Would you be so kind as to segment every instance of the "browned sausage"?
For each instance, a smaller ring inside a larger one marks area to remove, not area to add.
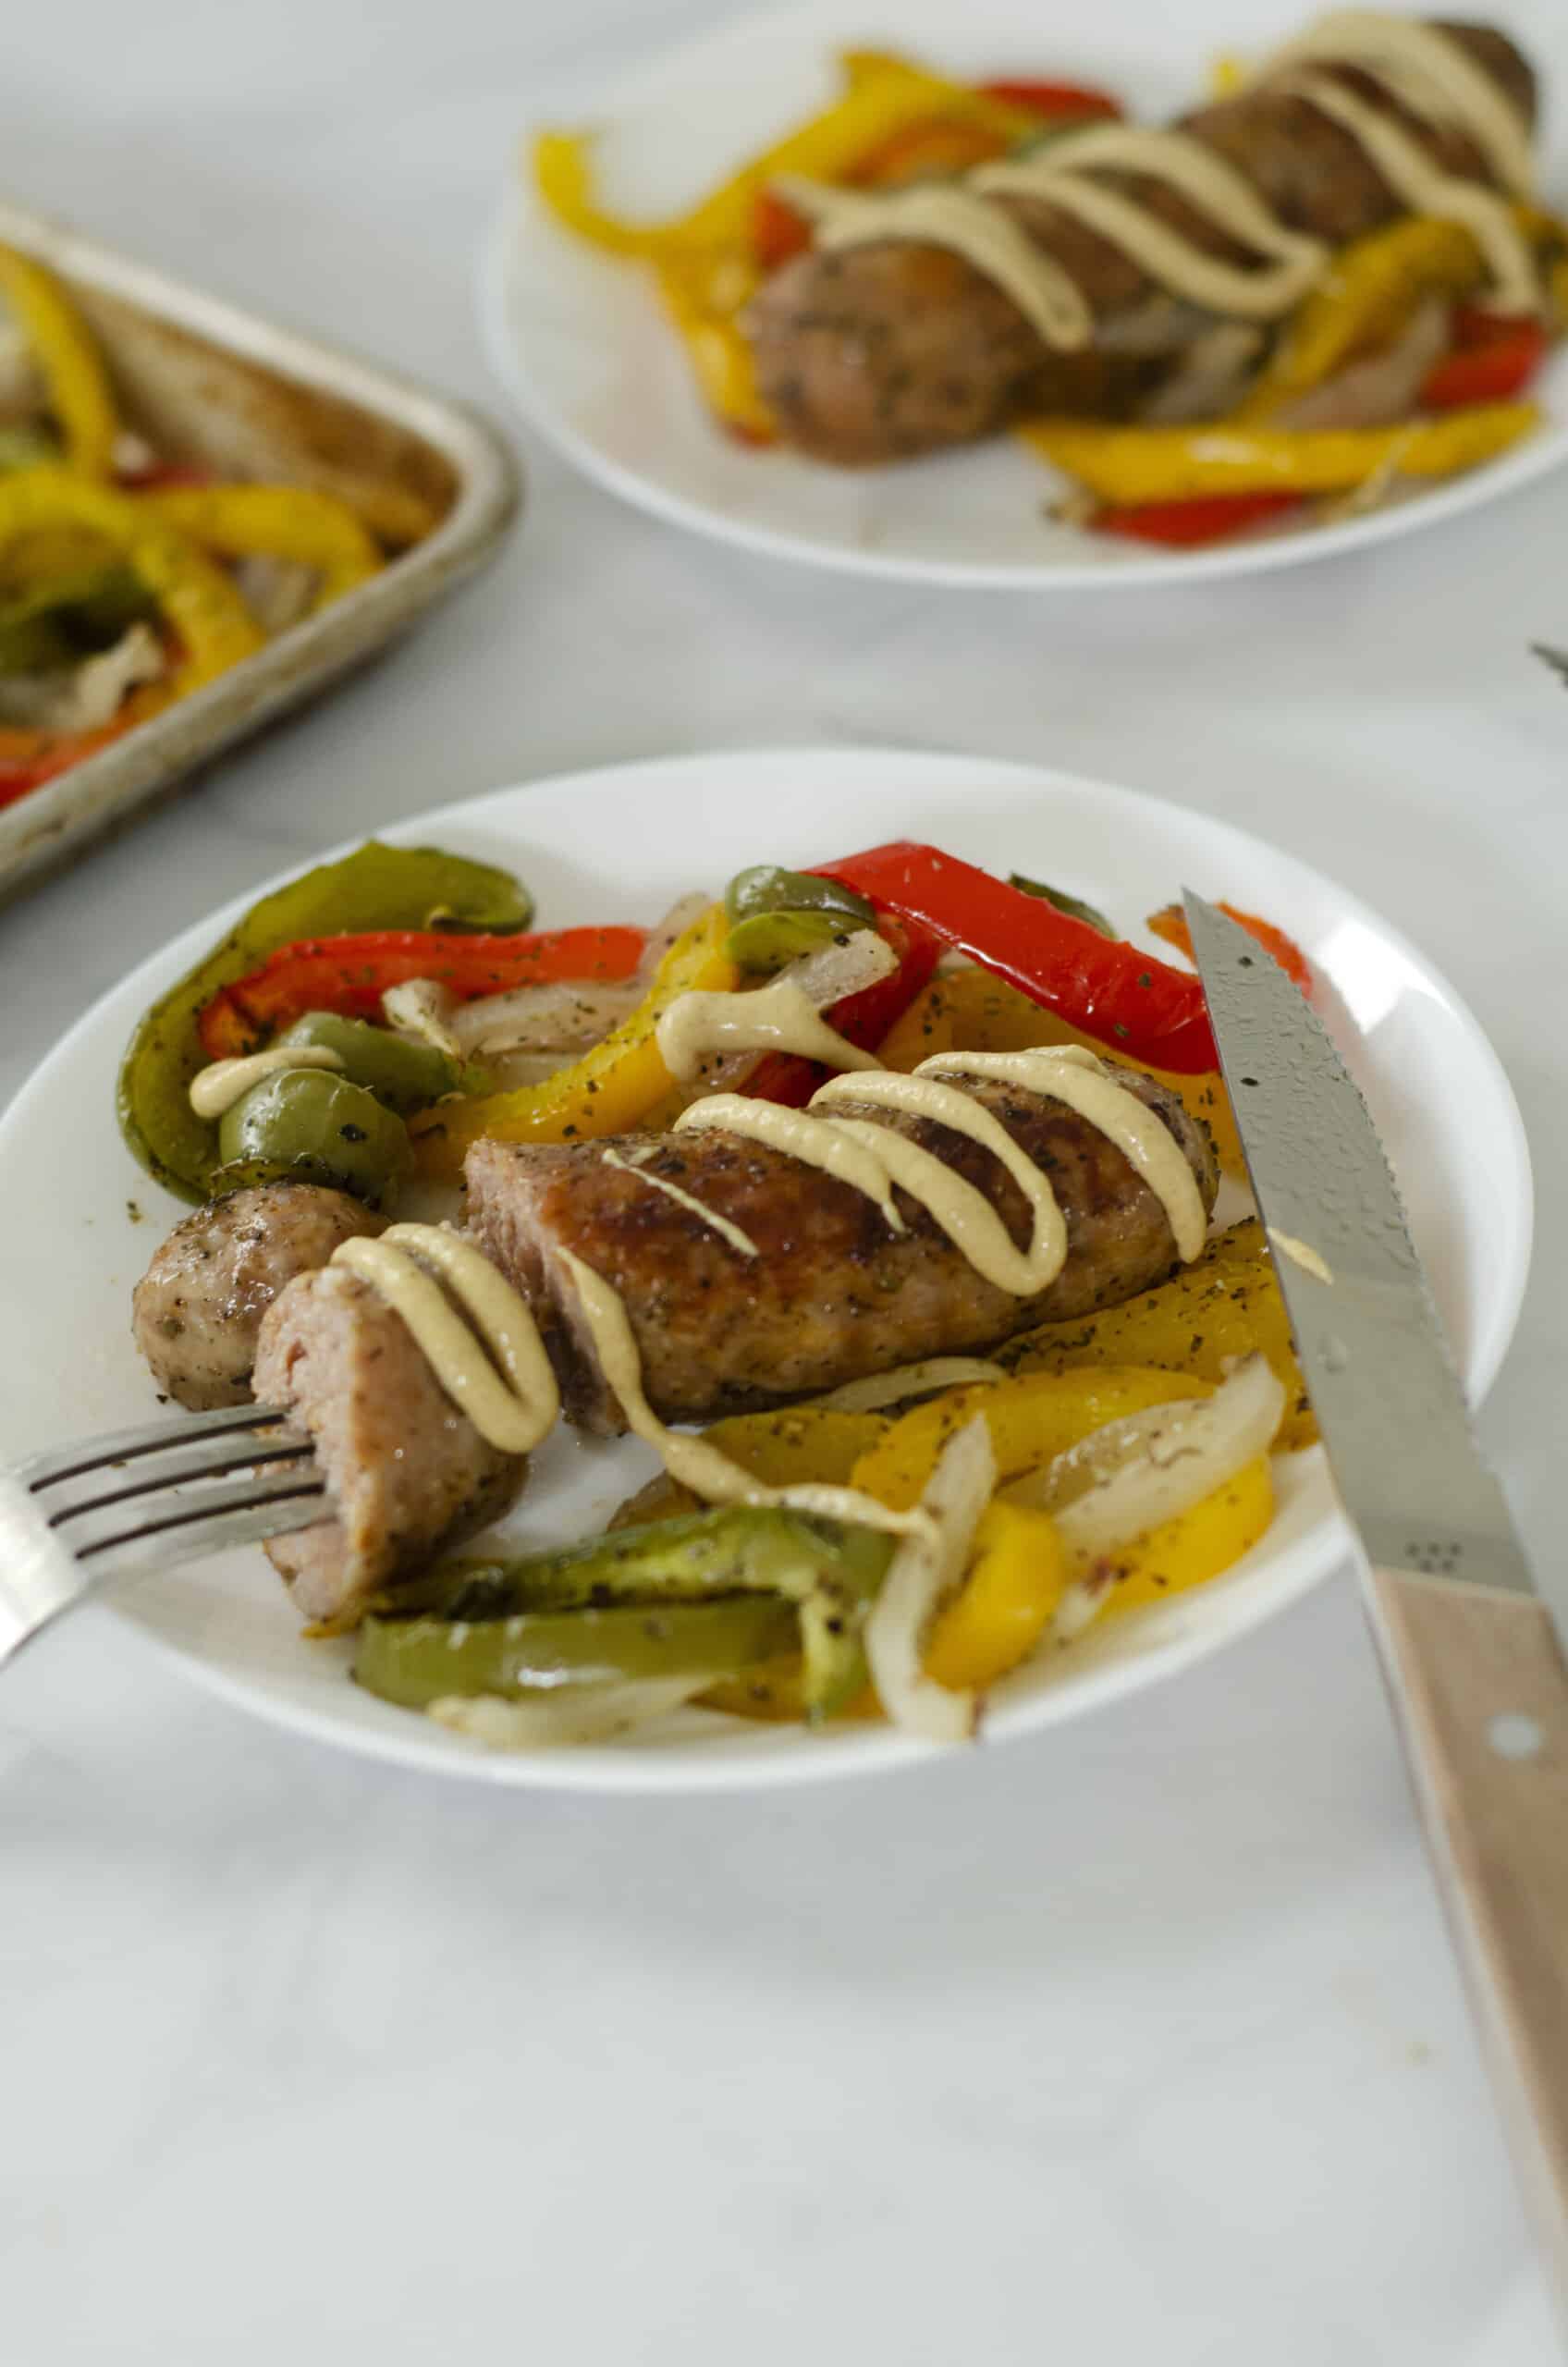
[[[292,1277],[325,1265],[339,1244],[354,1236],[379,1234],[386,1220],[343,1193],[303,1183],[279,1183],[235,1193],[184,1218],[160,1246],[133,1294],[133,1333],[160,1389],[193,1411],[245,1403],[251,1396],[251,1375],[262,1318]]]
[[[1034,199],[998,201],[1079,285],[1096,319],[1096,350],[1086,355],[1053,354],[1004,292],[956,252],[924,243],[886,242],[797,258],[766,282],[747,315],[761,389],[786,440],[820,460],[861,466],[941,448],[998,432],[1031,410],[1117,415],[1207,317],[1164,300],[1136,264],[1078,220]],[[1227,158],[1291,227],[1338,245],[1376,227],[1402,209],[1350,133],[1305,99],[1263,86],[1182,117],[1182,127]],[[1380,84],[1353,69],[1333,69],[1351,90],[1396,118],[1449,171],[1485,179],[1484,161],[1462,134],[1424,124],[1402,110]],[[1167,185],[1132,175],[1106,175],[1206,251],[1242,264],[1249,255]],[[1536,77],[1505,35],[1487,27],[1443,23],[1533,121]]]
[[[261,1402],[284,1407],[312,1435],[336,1517],[271,1541],[266,1549],[307,1617],[348,1625],[374,1589],[419,1569],[443,1547],[459,1541],[499,1516],[515,1501],[526,1471],[526,1459],[491,1447],[445,1394],[404,1322],[365,1281],[341,1268],[331,1267],[297,1279],[282,1293],[263,1321],[253,1379]]]
[[[1008,1085],[965,1083],[1047,1173],[1066,1220],[1070,1255],[1048,1291],[1020,1300],[982,1279],[916,1201],[898,1196],[909,1230],[895,1235],[868,1197],[816,1169],[741,1137],[697,1132],[637,1140],[642,1174],[671,1181],[749,1234],[759,1254],[753,1259],[639,1175],[604,1162],[602,1146],[535,1147],[481,1140],[468,1153],[469,1225],[477,1242],[533,1305],[557,1367],[568,1415],[589,1429],[611,1434],[624,1426],[586,1342],[574,1328],[575,1294],[558,1253],[570,1249],[621,1293],[643,1360],[644,1391],[666,1420],[693,1420],[780,1403],[934,1355],[985,1350],[1021,1328],[1122,1300],[1165,1278],[1176,1257],[1165,1209],[1116,1147],[1072,1110]],[[937,1122],[844,1101],[834,1115],[869,1114],[930,1149],[984,1193],[1019,1242],[1028,1232],[1024,1196],[988,1150]],[[1120,1078],[1158,1113],[1182,1147],[1211,1207],[1218,1179],[1207,1137],[1166,1088],[1130,1071]]]

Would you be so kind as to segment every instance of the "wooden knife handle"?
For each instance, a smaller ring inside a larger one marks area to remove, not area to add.
[[[1378,1568],[1369,1574],[1376,1623],[1418,1797],[1516,2162],[1561,2306],[1568,2311],[1568,1673],[1549,1613],[1537,1599]]]

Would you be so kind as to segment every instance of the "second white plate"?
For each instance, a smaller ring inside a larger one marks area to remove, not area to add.
[[[494,365],[523,410],[585,472],[628,500],[683,526],[760,552],[880,577],[968,586],[1115,588],[1255,572],[1363,547],[1452,517],[1535,480],[1568,457],[1568,354],[1560,354],[1543,378],[1542,401],[1558,416],[1497,463],[1360,518],[1194,553],[1155,553],[1047,517],[1065,483],[1009,438],[882,470],[846,472],[731,442],[711,423],[644,274],[569,238],[547,218],[515,170],[481,264],[480,310]],[[1116,10],[1056,22],[1022,0],[977,0],[956,13],[948,0],[808,0],[808,6],[754,16],[704,35],[619,85],[581,94],[577,116],[606,128],[596,156],[612,201],[635,218],[677,211],[831,96],[835,51],[874,45],[908,51],[963,79],[1032,73],[1111,88],[1144,119],[1158,121],[1195,104],[1216,56],[1241,46],[1257,55],[1301,26],[1310,0],[1121,1]],[[1568,80],[1568,18],[1558,0],[1510,0],[1508,29],[1529,55],[1545,89]],[[1568,162],[1548,126],[1544,188],[1568,187]]]

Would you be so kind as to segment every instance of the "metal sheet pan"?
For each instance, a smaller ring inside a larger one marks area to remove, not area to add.
[[[129,424],[165,457],[203,463],[227,474],[281,479],[372,497],[426,529],[376,576],[105,749],[0,812],[0,898],[72,857],[224,749],[307,698],[377,650],[496,552],[520,506],[518,463],[496,430],[469,409],[377,367],[258,317],[32,214],[0,202],[0,239],[48,264],[66,281],[101,341]]]

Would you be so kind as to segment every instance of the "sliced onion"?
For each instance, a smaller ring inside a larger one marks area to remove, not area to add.
[[[645,990],[654,974],[680,937],[711,907],[713,900],[702,891],[693,891],[677,900],[648,934],[636,975],[640,994]]]
[[[1213,1396],[1158,1404],[1105,1426],[1007,1491],[1009,1499],[1051,1512],[1069,1553],[1085,1559],[1108,1554],[1202,1501],[1269,1447],[1283,1414],[1287,1392],[1262,1355],[1255,1354],[1239,1364]]]
[[[868,1412],[933,1395],[957,1386],[1002,1382],[1010,1377],[1001,1366],[985,1359],[955,1356],[926,1359],[846,1384],[810,1402],[820,1408],[851,1412]]]
[[[794,986],[818,1012],[827,1012],[840,1001],[879,982],[898,967],[898,956],[876,931],[863,929],[788,964],[766,983]],[[704,1061],[701,1080],[692,1085],[693,1099],[716,1093],[740,1091],[767,1055],[752,1049]]]
[[[129,692],[165,674],[167,663],[163,645],[146,623],[134,622],[115,644],[66,668],[38,674],[8,676],[0,686],[0,717],[9,722],[50,732],[71,733],[99,730],[114,719]]]
[[[508,1051],[578,1053],[600,1040],[627,1016],[641,998],[643,987],[636,981],[615,984],[565,981],[521,987],[466,1002],[452,1012],[450,1029],[462,1055],[481,1060]]]
[[[1418,308],[1401,335],[1382,350],[1352,362],[1280,410],[1273,424],[1291,429],[1342,429],[1382,426],[1407,421],[1418,407],[1417,399],[1426,377],[1449,343],[1449,310],[1441,300],[1430,299]]]
[[[403,981],[386,989],[382,996],[382,1012],[389,1025],[403,1036],[426,1044],[456,1061],[462,1058],[462,1049],[450,1023],[459,1005],[449,988],[435,979],[424,977]]]
[[[897,1550],[865,1626],[865,1650],[876,1690],[889,1719],[902,1729],[933,1742],[950,1743],[970,1739],[976,1729],[979,1703],[974,1690],[949,1689],[924,1674],[923,1652],[929,1625],[943,1599],[962,1578],[976,1526],[990,1499],[998,1474],[987,1423],[978,1416],[954,1436],[945,1448],[920,1502],[926,1521],[905,1537]]]
[[[442,1697],[429,1703],[426,1713],[437,1723],[495,1750],[522,1750],[602,1741],[673,1711],[713,1682],[711,1672],[704,1675],[577,1686],[523,1699],[490,1695]]]

